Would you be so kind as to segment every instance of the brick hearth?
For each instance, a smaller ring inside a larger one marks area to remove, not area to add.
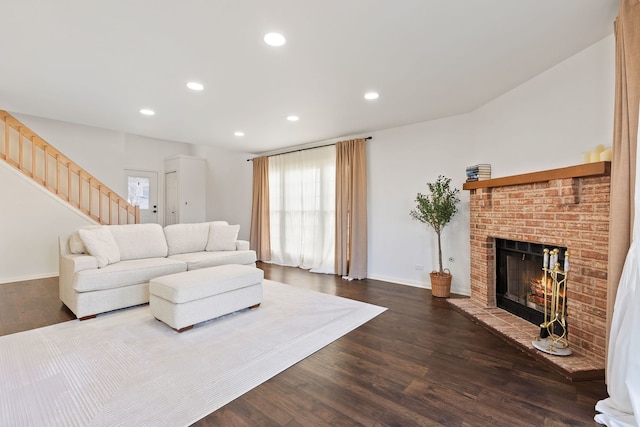
[[[463,189],[470,190],[471,278],[471,302],[452,301],[458,308],[485,324],[488,319],[492,325],[487,325],[513,341],[536,352],[530,344],[538,328],[533,324],[533,337],[527,329],[523,337],[513,331],[499,330],[502,326],[494,319],[507,319],[505,324],[522,324],[516,316],[496,307],[495,282],[495,238],[540,243],[551,247],[566,247],[570,253],[571,265],[567,289],[567,320],[569,327],[568,341],[575,357],[543,356],[544,360],[557,365],[575,379],[587,376],[602,375],[605,363],[608,238],[609,222],[610,162],[601,162],[465,184]],[[479,308],[488,316],[480,315]]]

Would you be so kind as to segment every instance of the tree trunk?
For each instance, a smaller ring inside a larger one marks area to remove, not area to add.
[[[436,233],[437,233],[438,249],[439,272],[440,274],[444,273],[443,266],[442,258],[441,241],[441,230],[437,230]]]

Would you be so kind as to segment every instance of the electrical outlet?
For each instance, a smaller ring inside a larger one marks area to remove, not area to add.
[[[424,268],[422,264],[416,264],[415,267],[416,270],[422,271],[423,269]]]

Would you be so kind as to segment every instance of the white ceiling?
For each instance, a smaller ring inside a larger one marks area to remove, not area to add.
[[[209,145],[255,153],[347,136],[469,112],[611,34],[619,0],[186,0],[1,0],[0,109],[164,139]],[[284,34],[288,42],[281,48],[267,47],[261,37],[272,30]],[[203,92],[190,92],[184,85],[194,79],[205,85]],[[363,94],[371,89],[381,93],[377,101],[364,101]],[[137,113],[143,106],[155,110],[157,115],[148,118]],[[301,117],[293,124],[285,118],[292,113]],[[242,139],[233,135],[237,129],[246,132]]]

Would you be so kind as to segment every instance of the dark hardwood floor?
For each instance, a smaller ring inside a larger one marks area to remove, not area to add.
[[[345,281],[336,276],[313,274],[299,269],[259,264],[268,279],[387,307],[384,313],[198,422],[195,426],[325,426],[439,426],[598,426],[593,420],[595,402],[607,396],[603,381],[570,382],[449,307],[445,301],[431,297],[431,291],[373,280]],[[73,319],[73,314],[58,301],[57,278],[0,285],[0,336]]]

